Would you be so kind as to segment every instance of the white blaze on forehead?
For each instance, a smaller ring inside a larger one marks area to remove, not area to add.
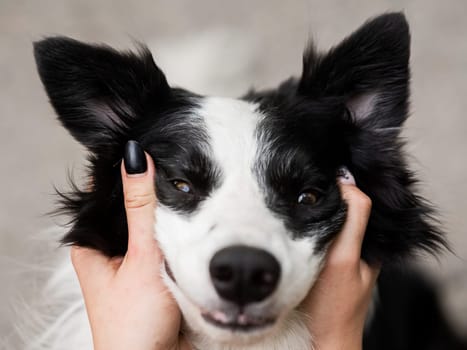
[[[256,126],[262,117],[260,113],[256,111],[257,106],[254,104],[234,99],[214,97],[210,97],[204,99],[196,114],[201,116],[204,120],[208,131],[209,141],[214,158],[221,167],[224,174],[235,174],[241,171],[250,170],[255,157],[257,149],[255,133]]]
[[[241,244],[267,250],[280,260],[286,258],[287,253],[285,248],[288,237],[283,221],[277,218],[266,205],[264,194],[260,188],[253,169],[258,156],[258,141],[256,135],[256,127],[263,117],[254,104],[234,99],[212,97],[206,98],[195,113],[203,118],[207,131],[210,154],[220,171],[220,184],[201,205],[199,212],[192,221],[201,225],[210,225],[201,230],[208,235],[213,254],[224,247]],[[210,227],[216,227],[212,234],[208,233]]]
[[[255,105],[247,102],[225,98],[206,98],[195,113],[203,118],[207,131],[210,154],[220,171],[220,184],[202,204],[198,219],[204,222],[210,222],[224,232],[209,239],[215,240],[219,239],[220,248],[232,244],[243,244],[250,245],[265,249],[272,243],[264,237],[280,232],[284,232],[283,222],[275,218],[272,213],[266,205],[264,195],[259,187],[253,168],[257,159],[258,147],[256,133],[256,128],[262,116],[256,109]],[[274,241],[279,245],[283,238],[278,235]]]

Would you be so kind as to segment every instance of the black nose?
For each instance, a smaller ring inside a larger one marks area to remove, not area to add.
[[[280,266],[277,260],[269,253],[263,250],[258,249],[245,246],[232,246],[221,250],[215,254],[211,261],[209,266],[211,278],[214,286],[217,292],[221,297],[238,305],[244,305],[253,302],[262,301],[272,294],[278,283],[280,276]]]

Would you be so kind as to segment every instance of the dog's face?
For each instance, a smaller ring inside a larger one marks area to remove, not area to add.
[[[174,279],[166,278],[192,327],[225,342],[239,341],[238,333],[244,332],[246,340],[262,335],[279,323],[303,299],[316,275],[323,255],[324,241],[337,232],[343,220],[345,211],[335,182],[335,167],[325,164],[311,143],[306,148],[297,138],[300,130],[294,130],[294,140],[289,133],[296,128],[282,115],[274,116],[262,110],[257,103],[221,98],[192,98],[197,102],[164,130],[170,145],[164,149],[150,128],[140,136],[141,141],[156,160],[158,196],[161,204],[157,211],[156,232]],[[317,135],[316,143],[332,145],[333,140]],[[328,112],[340,113],[339,109]],[[329,115],[332,120],[337,116]]]
[[[439,233],[429,222],[430,210],[412,190],[413,179],[404,162],[398,137],[401,125],[407,116],[409,41],[407,22],[401,14],[387,14],[369,22],[324,56],[310,49],[305,53],[303,73],[301,79],[290,79],[274,90],[250,93],[239,100],[198,96],[185,90],[170,87],[148,51],[142,47],[138,54],[118,52],[108,47],[87,45],[67,38],[51,38],[35,44],[35,54],[42,80],[62,123],[90,152],[90,174],[93,178],[93,190],[62,194],[65,210],[73,215],[74,225],[63,241],[96,248],[109,255],[125,254],[127,237],[119,165],[125,143],[131,139],[138,140],[155,161],[158,200],[156,234],[166,258],[164,275],[191,328],[220,342],[255,342],[282,324],[305,296],[317,275],[328,244],[338,232],[345,218],[345,203],[341,200],[335,179],[337,169],[344,164],[354,173],[358,184],[373,200],[374,205],[363,248],[363,257],[368,260],[390,261],[403,256],[418,247],[433,249],[441,240]]]

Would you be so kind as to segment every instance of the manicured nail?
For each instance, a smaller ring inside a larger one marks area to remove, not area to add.
[[[129,175],[142,174],[146,172],[147,168],[147,163],[145,154],[142,148],[139,143],[133,140],[129,140],[125,146],[124,159],[124,164],[126,172]]]
[[[337,180],[342,184],[347,184],[354,185],[356,184],[354,176],[351,174],[347,167],[343,166],[339,168],[337,172]]]

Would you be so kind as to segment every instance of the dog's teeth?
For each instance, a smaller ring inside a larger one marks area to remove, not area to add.
[[[222,312],[218,311],[216,311],[211,314],[211,315],[215,320],[219,322],[226,323],[228,322],[227,316]]]
[[[246,325],[248,322],[247,316],[244,314],[240,314],[237,319],[237,322],[241,325]]]

